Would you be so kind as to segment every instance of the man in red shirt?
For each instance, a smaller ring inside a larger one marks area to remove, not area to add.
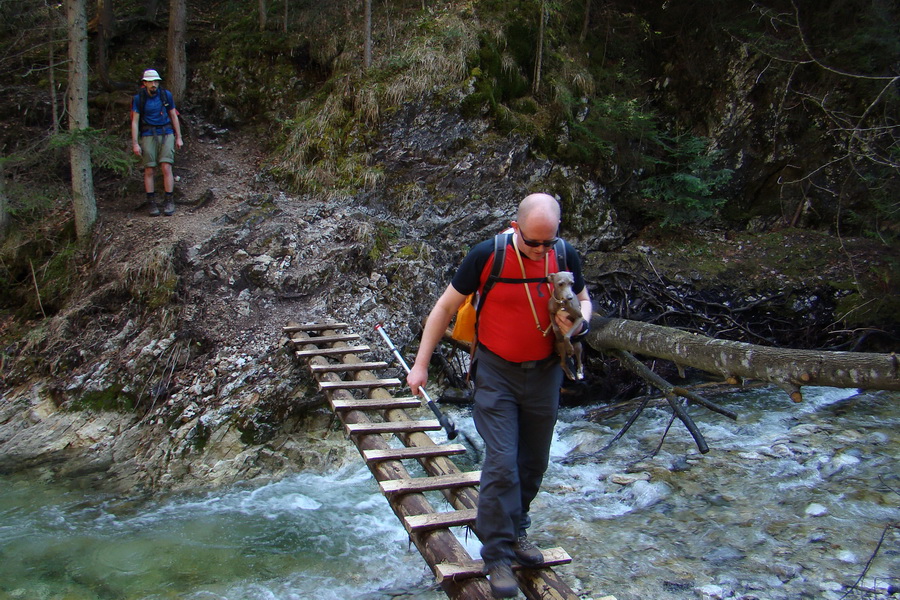
[[[548,305],[551,291],[545,275],[559,270],[554,249],[560,224],[559,202],[547,194],[530,194],[520,203],[500,277],[484,298],[477,317],[477,346],[470,370],[475,383],[473,418],[486,450],[481,479],[475,530],[483,543],[481,553],[495,597],[514,597],[519,589],[510,567],[513,559],[527,566],[543,563],[541,551],[527,540],[526,530],[530,524],[529,508],[538,491],[549,460],[550,445],[556,420],[563,374],[554,351],[554,337],[550,327]],[[415,394],[426,385],[428,365],[435,348],[466,296],[484,288],[493,264],[494,240],[485,240],[471,249],[428,317],[414,364],[406,380]],[[586,335],[592,307],[577,252],[566,242],[566,263],[576,279],[573,287],[585,318],[584,330],[576,333],[576,339]],[[564,333],[573,325],[560,314],[556,320]]]

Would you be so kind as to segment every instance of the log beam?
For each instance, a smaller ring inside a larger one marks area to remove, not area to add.
[[[790,391],[791,398],[799,402],[801,386],[819,386],[900,391],[900,360],[895,353],[886,354],[786,349],[716,339],[668,327],[664,327],[631,320],[599,317],[595,316],[591,321],[591,330],[585,341],[597,351],[617,349],[637,354],[669,360],[682,367],[692,367],[736,381],[751,379],[772,383]]]

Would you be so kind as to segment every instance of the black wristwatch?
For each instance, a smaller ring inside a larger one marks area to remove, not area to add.
[[[586,319],[582,324],[582,329],[578,334],[571,336],[571,341],[582,341],[587,335],[590,331],[590,327],[589,323]]]

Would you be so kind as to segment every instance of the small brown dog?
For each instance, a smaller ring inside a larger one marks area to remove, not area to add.
[[[549,309],[551,325],[556,339],[555,346],[565,373],[571,380],[584,379],[582,359],[582,344],[578,342],[572,342],[571,336],[581,330],[584,320],[579,300],[572,290],[574,279],[573,274],[567,270],[547,275],[551,288],[551,297],[549,303]],[[574,324],[567,334],[563,334],[556,322],[556,314],[560,311],[564,312],[569,321]],[[574,375],[568,364],[568,358],[573,356],[576,370]]]

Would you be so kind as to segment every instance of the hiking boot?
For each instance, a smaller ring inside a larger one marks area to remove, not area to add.
[[[149,208],[149,216],[155,217],[160,215],[160,210],[158,205],[154,200],[148,200]]]
[[[485,566],[492,593],[495,598],[512,598],[518,596],[518,584],[516,579],[508,562],[494,562],[485,564]]]
[[[512,547],[514,553],[519,563],[523,565],[532,566],[544,563],[544,559],[541,550],[528,540],[526,536],[520,536]]]
[[[166,200],[163,211],[166,216],[170,216],[174,214],[175,210],[175,204],[173,199],[170,198]]]

